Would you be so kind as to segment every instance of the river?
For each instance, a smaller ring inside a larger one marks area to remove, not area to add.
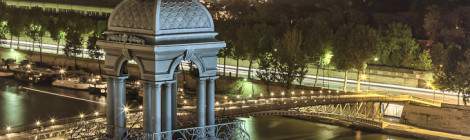
[[[34,123],[39,120],[43,122],[53,118],[58,119],[78,116],[81,113],[91,114],[97,111],[104,112],[104,106],[93,101],[102,102],[103,98],[98,97],[91,95],[86,92],[63,89],[48,86],[28,85],[22,85],[11,79],[0,78],[0,126],[7,127],[5,126],[19,127]],[[246,123],[247,130],[253,140],[327,140],[331,139],[340,140],[412,140],[412,139],[377,133],[371,133],[338,126],[278,117],[264,117],[260,118],[242,118]],[[19,85],[29,88],[41,91],[42,92],[36,92],[18,89]],[[80,98],[80,100],[75,99]]]
[[[248,132],[253,140],[417,140],[417,139],[401,137],[383,134],[379,133],[367,132],[359,130],[355,130],[348,128],[332,125],[319,123],[293,119],[281,117],[259,117],[253,118],[241,118],[246,121],[246,127]]]
[[[33,124],[37,121],[45,122],[53,118],[57,119],[73,117],[77,117],[80,113],[91,114],[97,111],[100,112],[104,112],[104,105],[95,102],[104,101],[104,98],[93,96],[84,91],[77,91],[52,87],[51,86],[23,85],[11,79],[0,78],[0,126],[4,127],[9,126],[13,127],[24,126],[29,124]],[[32,91],[18,88],[21,86],[29,89],[33,89],[38,91]]]

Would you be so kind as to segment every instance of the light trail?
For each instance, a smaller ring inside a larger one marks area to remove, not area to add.
[[[66,98],[78,100],[84,101],[92,103],[94,103],[102,105],[106,105],[105,103],[91,100],[87,100],[87,99],[80,98],[64,95],[59,94],[50,92],[48,91],[44,91],[36,89],[24,87],[21,88],[24,89],[31,91],[47,94],[61,97]]]
[[[459,95],[455,92],[436,90],[435,91],[430,89],[420,88],[405,86],[389,84],[380,83],[364,81],[360,84],[364,86],[369,86],[378,90],[383,91],[393,91],[402,93],[407,94],[411,94],[432,95],[436,93],[443,94],[456,98]],[[55,54],[56,52],[57,45],[47,44],[43,44],[43,53]],[[340,78],[326,77],[319,76],[317,80],[323,80],[333,82],[339,84],[343,83],[344,79]],[[244,67],[239,67],[239,74],[243,75],[247,75],[248,68]],[[226,72],[236,72],[236,66],[232,66],[226,65]],[[32,42],[20,41],[19,40],[20,46],[31,46]],[[9,48],[7,45],[12,40],[0,40],[1,41],[7,43],[7,44],[0,45],[0,47]],[[315,75],[305,75],[306,80],[315,80]],[[347,80],[348,86],[352,85],[358,82],[354,80]],[[223,73],[223,65],[218,64],[218,71]],[[260,69],[252,68],[252,74],[255,74]],[[15,47],[17,42],[13,41]],[[185,64],[185,68],[189,65]],[[61,45],[60,48],[64,48]],[[88,58],[87,56],[84,58]]]

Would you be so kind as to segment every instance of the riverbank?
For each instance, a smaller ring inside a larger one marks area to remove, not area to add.
[[[384,121],[382,124],[382,128],[374,127],[367,125],[361,125],[358,123],[349,122],[332,118],[325,117],[305,116],[292,117],[288,117],[289,118],[322,123],[351,128],[352,129],[357,129],[364,130],[370,132],[377,133],[381,133],[399,136],[403,136],[417,138],[421,139],[440,140],[469,140],[470,136],[466,136],[458,134],[449,133],[445,132],[429,130],[421,128],[408,125]]]

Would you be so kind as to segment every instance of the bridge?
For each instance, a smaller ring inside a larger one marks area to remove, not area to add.
[[[380,103],[384,104],[391,103],[407,103],[440,106],[429,101],[419,99],[404,95],[398,96],[390,96],[374,94],[348,94],[344,93],[340,94],[318,94],[320,91],[316,91],[311,94],[301,94],[290,97],[269,97],[249,100],[221,101],[217,101],[215,109],[217,118],[230,118],[252,116],[284,116],[310,120],[324,120],[329,121],[334,120],[360,126],[379,129],[383,127],[383,112],[381,108],[373,107],[373,104]],[[10,130],[9,134],[0,137],[0,138],[19,139],[38,139],[61,138],[76,139],[99,138],[106,138],[106,130],[110,128],[106,124],[106,115],[91,114],[63,120],[56,120],[56,122],[46,122],[40,125],[35,124],[25,129],[30,129],[25,131],[19,129],[14,132]],[[157,135],[163,138],[169,135],[185,139],[197,139],[201,135],[209,135],[203,132],[211,132],[215,129],[215,136],[220,139],[249,139],[249,136],[244,129],[244,122],[239,120],[229,119],[222,119],[217,121],[218,125],[199,127],[193,127],[197,125],[196,108],[192,104],[178,109],[177,120],[177,128],[182,128],[175,131],[163,132]],[[132,139],[143,139],[145,135],[143,131],[143,109],[141,107],[126,111],[128,129],[127,138]]]

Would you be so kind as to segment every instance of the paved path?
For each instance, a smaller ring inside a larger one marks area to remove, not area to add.
[[[456,134],[444,132],[436,131],[429,130],[411,126],[402,124],[386,122],[384,122],[384,131],[391,133],[409,135],[421,137],[427,139],[446,139],[465,140],[470,140],[470,136],[467,136]]]

